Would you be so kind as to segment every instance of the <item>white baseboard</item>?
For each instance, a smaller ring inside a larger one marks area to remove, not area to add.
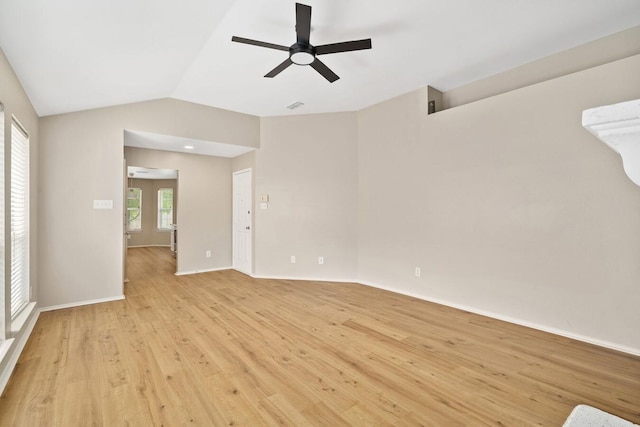
[[[286,280],[295,281],[309,281],[324,282],[347,283],[359,284],[358,280],[352,279],[330,278],[323,277],[325,278],[302,277],[298,276],[275,276],[253,275],[253,274],[249,276],[256,279]]]
[[[49,311],[70,308],[87,305],[116,301],[125,299],[124,295],[120,296],[92,300],[82,301],[64,304],[40,308],[40,312],[44,312]]]
[[[5,355],[7,355],[12,346],[14,347],[4,368],[0,374],[0,395],[2,395],[7,384],[22,352],[32,332],[41,311],[36,310],[34,315],[32,315],[30,320],[25,324],[23,333],[22,333],[17,341],[13,339],[4,340],[0,346],[0,362]]]
[[[426,297],[426,296],[370,282],[357,282],[364,285],[404,295],[469,312],[514,324],[573,339],[606,348],[638,356],[640,356],[640,348],[629,347],[579,334],[519,319],[484,310],[469,306],[435,298]]]
[[[169,248],[172,246],[170,245],[163,245],[157,244],[159,245],[128,245],[127,248],[137,248],[154,247],[164,247]]]
[[[409,292],[396,288],[382,285],[370,282],[364,282],[359,280],[298,277],[276,276],[251,275],[252,278],[261,279],[286,280],[315,281],[343,283],[354,283],[389,291],[461,310],[477,314],[491,318],[561,336],[596,345],[602,347],[638,356],[640,356],[640,348],[636,348],[622,345],[607,341],[543,325],[480,309],[474,307],[439,299],[430,298],[420,294]]]
[[[202,273],[220,271],[230,270],[233,268],[229,266],[229,267],[216,268],[210,269],[195,270],[191,271],[186,271],[176,272],[175,275],[178,276],[195,274]]]

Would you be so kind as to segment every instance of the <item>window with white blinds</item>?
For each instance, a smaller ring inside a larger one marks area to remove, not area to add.
[[[4,259],[4,210],[4,146],[5,148],[4,107],[0,101],[0,225],[0,243],[2,256],[0,254],[0,292],[3,292],[5,288]],[[0,326],[3,330],[0,330],[0,341],[2,341],[4,337],[4,325],[5,314],[6,307],[3,305],[0,309],[0,316],[3,316],[0,320]]]
[[[142,231],[142,188],[133,188],[131,187],[128,189],[127,204],[128,231]]]
[[[11,171],[10,175],[11,207],[10,213],[11,249],[11,296],[10,307],[12,320],[29,302],[29,206],[29,141],[28,134],[14,118],[11,125]]]
[[[157,193],[157,230],[171,230],[171,225],[173,222],[173,188],[160,188]]]

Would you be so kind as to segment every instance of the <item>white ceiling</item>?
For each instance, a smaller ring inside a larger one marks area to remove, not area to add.
[[[230,42],[233,35],[289,46],[295,41],[295,0],[108,0],[0,0],[0,44],[40,116],[159,98],[171,97],[260,116],[356,110],[429,84],[444,91],[640,24],[640,0],[367,0],[302,0],[313,7],[311,43],[317,45],[371,37],[372,50],[326,55],[321,60],[342,78],[331,85],[310,67],[291,66],[273,80],[261,77],[288,57],[286,52]],[[298,100],[306,105],[292,112],[284,107]]]

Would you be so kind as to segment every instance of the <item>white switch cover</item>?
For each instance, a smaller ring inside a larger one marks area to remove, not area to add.
[[[261,202],[260,204],[260,208],[264,210],[268,209],[268,203],[266,202]]]
[[[96,209],[113,209],[113,200],[94,200],[93,203],[93,208]]]

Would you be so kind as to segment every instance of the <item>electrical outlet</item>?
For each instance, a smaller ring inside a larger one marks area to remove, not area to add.
[[[418,267],[416,267],[415,270],[415,277],[420,277],[421,275],[421,269]]]
[[[319,258],[318,256],[318,263],[319,265],[323,265],[324,263],[324,257],[320,256]]]
[[[207,250],[205,254],[206,257],[209,258],[211,257],[211,251],[209,250]]]
[[[296,258],[295,256],[291,256],[290,258],[290,262],[293,264],[297,263],[296,262]]]

